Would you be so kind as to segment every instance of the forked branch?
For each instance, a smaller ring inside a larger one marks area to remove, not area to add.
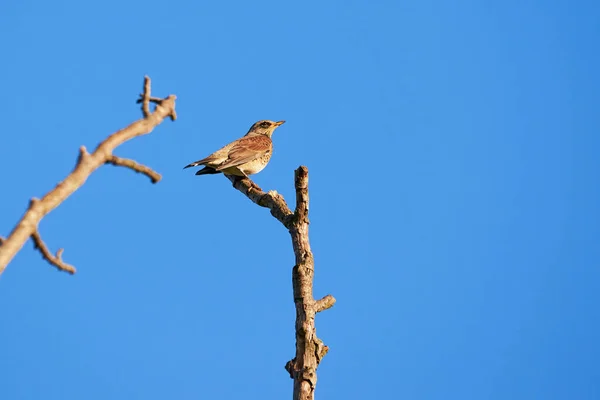
[[[320,312],[332,307],[336,300],[332,295],[327,295],[316,302],[313,296],[314,261],[309,241],[308,229],[309,223],[308,215],[309,207],[308,182],[308,169],[304,166],[300,166],[295,172],[296,207],[294,213],[290,210],[282,196],[274,191],[264,192],[251,179],[227,176],[232,182],[234,187],[245,195],[252,201],[260,206],[269,208],[272,215],[282,223],[288,230],[291,236],[296,263],[292,271],[293,296],[296,310],[296,353],[294,358],[286,363],[285,368],[294,382],[293,396],[294,400],[307,400],[314,399],[314,392],[317,380],[316,370],[321,360],[329,350],[316,335],[315,320],[316,313]]]
[[[56,252],[56,255],[52,255],[50,251],[45,244],[42,239],[37,229],[31,236],[34,243],[34,248],[39,250],[43,258],[58,269],[69,273],[73,274],[77,271],[72,265],[65,263],[62,259],[62,254],[65,250],[61,248]]]
[[[61,261],[62,249],[53,256],[39,236],[38,227],[41,220],[84,184],[88,177],[97,169],[107,163],[128,168],[148,176],[153,183],[159,182],[161,175],[151,169],[132,160],[124,159],[113,155],[113,151],[120,145],[129,140],[149,133],[166,118],[176,119],[175,104],[176,96],[172,95],[162,99],[151,96],[151,83],[150,78],[146,76],[144,82],[144,89],[137,102],[142,104],[143,118],[112,134],[98,145],[94,152],[89,153],[84,146],[80,147],[79,154],[76,165],[71,173],[53,189],[40,199],[33,199],[25,213],[7,238],[1,242],[0,251],[0,275],[9,263],[22,248],[25,242],[31,237],[34,242],[35,246],[49,263],[61,270],[71,273],[75,272],[74,267]],[[156,104],[154,111],[150,111],[150,103]]]

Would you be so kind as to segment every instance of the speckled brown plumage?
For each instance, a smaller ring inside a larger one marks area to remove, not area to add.
[[[230,175],[245,176],[255,174],[264,169],[270,160],[273,149],[273,145],[271,137],[275,129],[286,121],[281,121],[275,122],[267,120],[260,120],[253,125],[245,136],[230,143],[208,156],[202,159],[189,164],[185,168],[203,165],[204,168],[196,172],[196,175],[223,173]]]

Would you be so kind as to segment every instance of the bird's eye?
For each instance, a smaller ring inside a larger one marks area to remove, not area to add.
[[[259,125],[263,128],[267,128],[270,127],[270,123],[265,121],[266,122],[263,122]]]

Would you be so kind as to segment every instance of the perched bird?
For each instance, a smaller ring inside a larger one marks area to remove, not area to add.
[[[273,146],[271,137],[275,129],[283,124],[285,121],[274,122],[269,120],[261,120],[252,125],[248,132],[245,136],[230,143],[203,159],[193,162],[183,168],[183,169],[200,165],[205,167],[195,173],[198,175],[224,173],[230,175],[248,177],[248,175],[256,174],[265,168],[269,161],[272,155]]]

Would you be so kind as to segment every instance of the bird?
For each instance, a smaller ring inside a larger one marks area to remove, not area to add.
[[[208,156],[202,159],[191,163],[185,166],[184,169],[201,165],[205,167],[197,171],[194,175],[216,174],[221,173],[248,178],[248,175],[256,174],[264,169],[270,160],[272,155],[273,145],[271,137],[276,128],[285,123],[285,121],[260,120],[252,125],[246,135],[230,143]]]

